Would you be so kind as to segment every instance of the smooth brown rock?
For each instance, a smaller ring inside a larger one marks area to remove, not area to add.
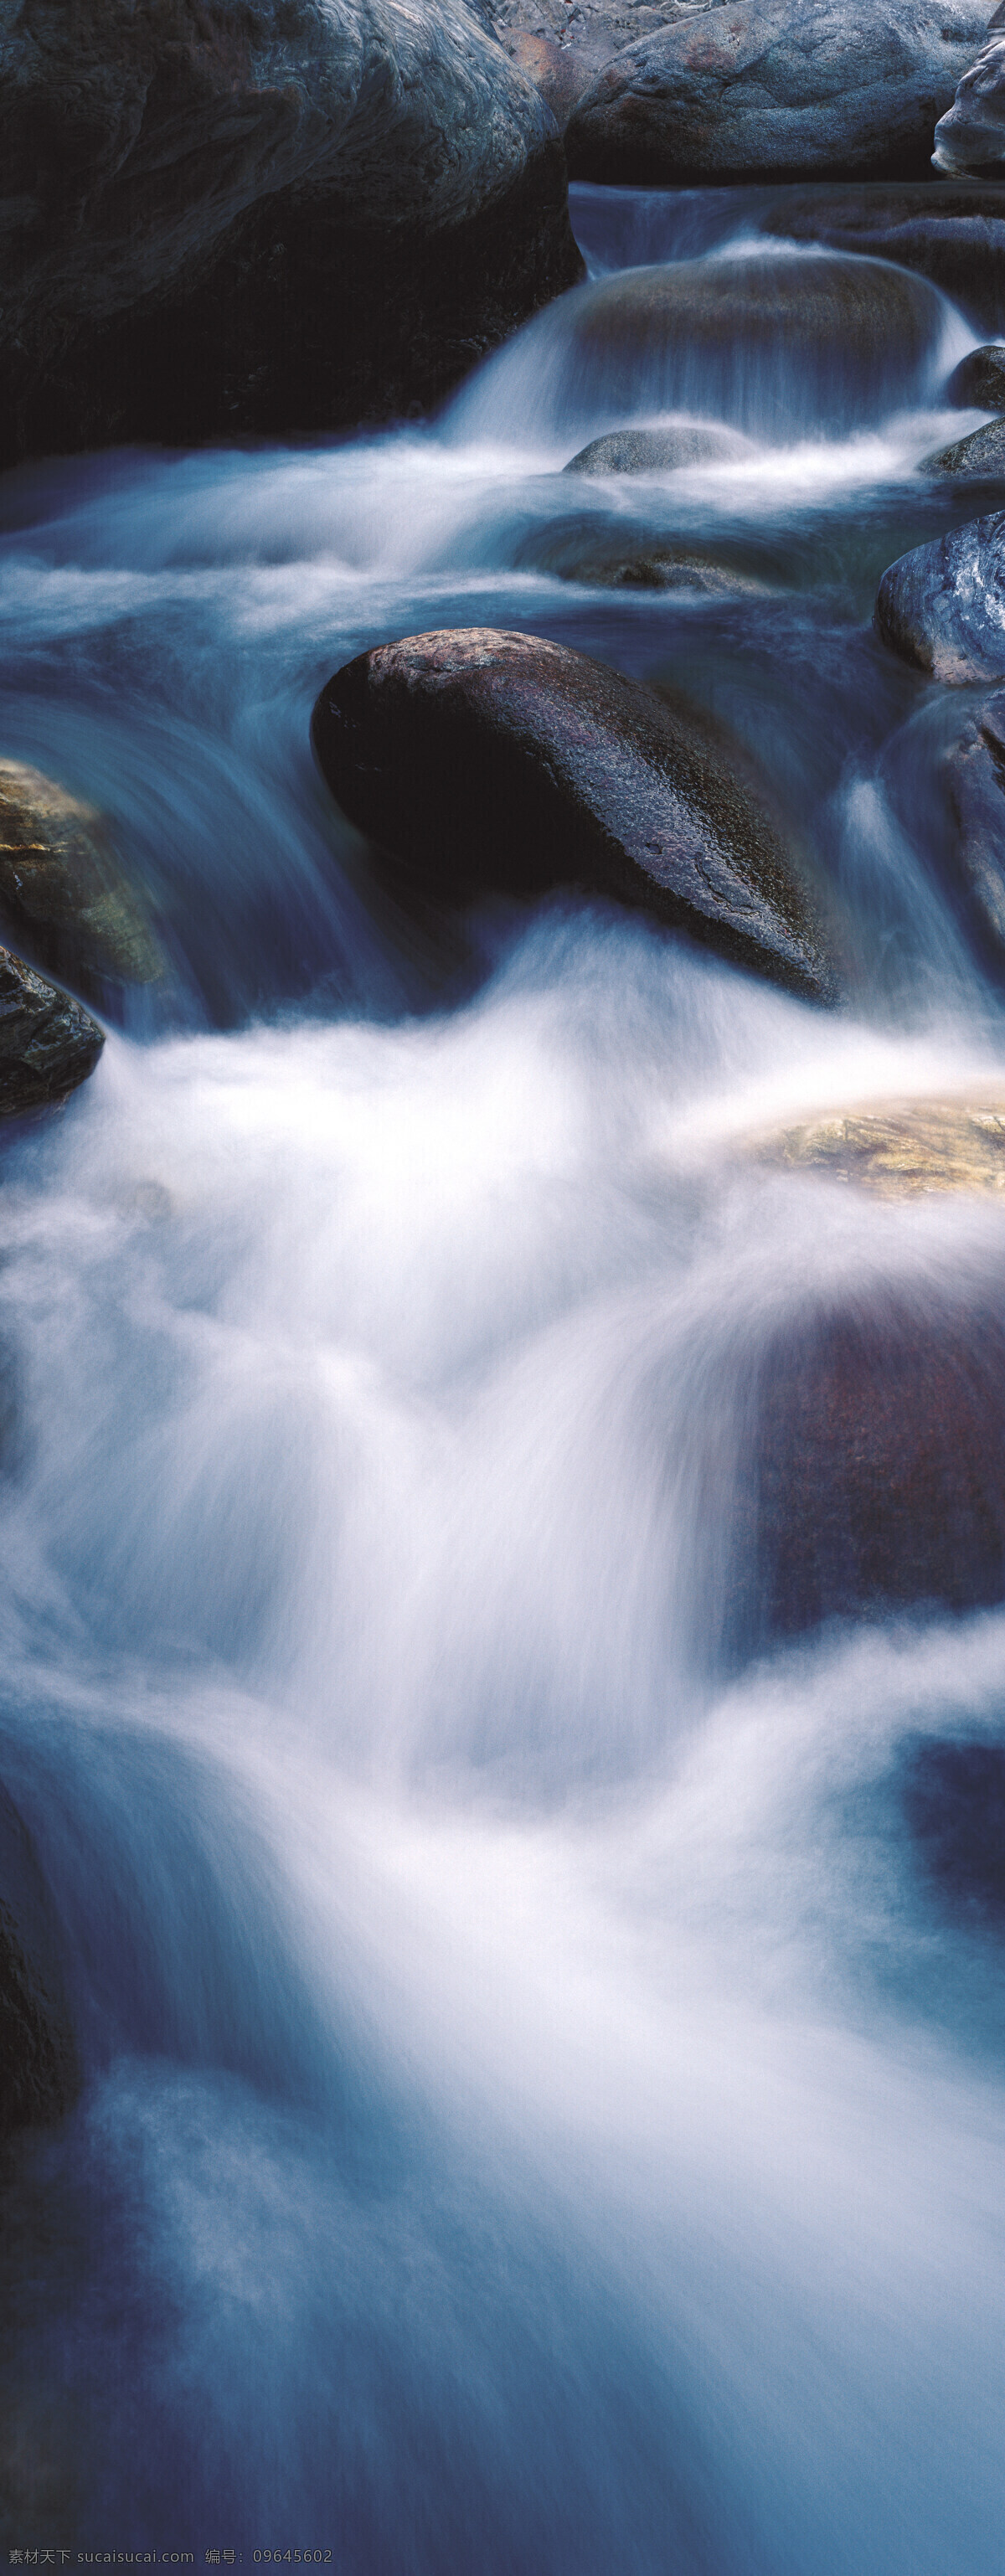
[[[0,919],[30,948],[34,961],[100,1003],[106,985],[154,984],[163,972],[162,958],[143,905],[128,881],[101,814],[28,764],[0,759]]]
[[[349,818],[395,858],[406,881],[425,894],[460,903],[493,889],[527,897],[566,883],[640,907],[750,969],[815,999],[831,996],[834,975],[806,891],[770,813],[712,730],[642,686],[566,647],[519,633],[471,628],[411,637],[363,655],[334,675],[316,702],[311,732],[320,768]]]
[[[985,1092],[977,1085],[969,1098],[891,1101],[833,1112],[750,1141],[747,1148],[763,1161],[791,1169],[816,1170],[885,1199],[909,1199],[948,1192],[999,1195],[1005,1188],[1005,1095],[1000,1088]]]

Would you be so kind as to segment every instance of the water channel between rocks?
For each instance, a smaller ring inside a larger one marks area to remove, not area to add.
[[[328,2551],[345,2576],[976,2576],[1002,2559],[1004,1865],[1005,1642],[996,1570],[933,1604],[882,1582],[852,1616],[806,1618],[792,1602],[795,1558],[824,1610],[846,1606],[827,1554],[834,1499],[808,1461],[791,1386],[760,1500],[783,1519],[766,1608],[744,1479],[752,1394],[827,1314],[880,1348],[876,1408],[929,1405],[928,1323],[949,1315],[950,1369],[993,1414],[1005,1296],[1005,1209],[993,1190],[870,1196],[844,1168],[800,1168],[744,1142],[870,1101],[1005,1096],[1003,994],[947,879],[943,755],[965,694],[933,688],[883,648],[870,623],[883,567],[976,506],[917,475],[920,460],[977,421],[945,407],[945,376],[976,335],[919,280],[915,342],[822,360],[809,331],[648,364],[620,326],[585,341],[566,299],[487,365],[434,427],[309,448],[105,456],[11,475],[0,488],[1,743],[102,807],[156,911],[170,966],[61,1116],[4,1139],[0,1321],[3,1397],[0,1773],[31,1829],[60,1912],[86,2087],[65,2127],[19,2152],[7,2177],[0,2484],[12,2540],[44,2547]],[[820,1013],[629,916],[578,898],[406,919],[313,768],[307,722],[318,687],[350,655],[395,635],[476,623],[528,629],[685,692],[756,754],[839,921],[847,999]],[[643,263],[809,255],[757,237],[757,193],[581,190],[574,218],[594,279]],[[640,479],[561,475],[587,439],[668,410],[726,421],[750,442],[739,458]],[[722,589],[648,588],[622,567],[675,550],[726,567]]]

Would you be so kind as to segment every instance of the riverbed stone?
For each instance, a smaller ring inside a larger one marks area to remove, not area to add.
[[[884,642],[918,668],[947,683],[961,685],[1005,677],[1005,512],[996,512],[971,521],[898,559],[883,575],[876,600],[875,625]]]
[[[533,530],[520,549],[519,565],[554,574],[560,579],[592,587],[676,592],[713,599],[768,597],[782,582],[771,578],[762,555],[741,541],[698,541],[608,521],[561,520],[550,528]]]
[[[808,12],[804,0],[729,0],[729,6],[664,23],[608,62],[576,104],[565,136],[571,176],[626,185],[687,185],[820,176],[899,177],[928,172],[935,122],[944,114],[987,31],[986,0],[916,0],[908,12],[895,0],[856,6],[845,0],[817,0]]]
[[[975,408],[1005,414],[1005,345],[989,344],[974,350],[961,360],[950,376],[945,389],[945,401],[957,408]]]
[[[910,1199],[947,1193],[1000,1196],[1005,1190],[1005,1087],[977,1085],[962,1097],[891,1100],[829,1111],[792,1126],[745,1140],[746,1151],[765,1164],[793,1170],[814,1170],[884,1199]],[[1005,912],[999,893],[1000,937],[1005,930]]]
[[[982,949],[990,955],[1000,974],[1005,967],[1005,691],[990,695],[970,716],[945,762],[945,776],[955,833],[953,865],[966,910]]]
[[[76,999],[48,981],[6,948],[0,947],[0,1117],[14,1116],[52,1104],[65,1097],[92,1073],[104,1044],[104,1032]]]
[[[102,1003],[108,987],[155,984],[163,974],[163,960],[145,906],[122,865],[105,819],[96,809],[29,764],[0,757],[0,918],[30,951],[34,963],[64,979],[90,999]]]
[[[585,475],[640,474],[672,471],[684,466],[741,459],[754,453],[753,443],[738,432],[714,422],[683,421],[662,426],[625,428],[596,437],[570,459],[563,471]]]
[[[971,172],[981,175],[1000,170],[1005,162],[1005,37],[995,34],[984,45],[959,82],[953,104],[941,118],[935,130],[934,167],[950,176]]]
[[[28,0],[0,32],[0,218],[5,248],[0,348],[0,459],[132,439],[289,432],[391,417],[435,400],[485,351],[583,271],[568,223],[565,167],[554,121],[542,98],[462,0],[254,0],[76,0],[70,10]]]
[[[18,1810],[4,1787],[0,1784],[0,2139],[5,2140],[27,2127],[51,2126],[67,2113],[80,2091],[81,2075],[60,1958],[60,1944],[55,1905],[33,1843]]]
[[[928,278],[956,303],[974,330],[1005,333],[1005,184],[974,181],[923,183],[851,184],[785,189],[760,218],[763,232],[888,261]]]
[[[767,807],[712,730],[654,692],[566,647],[525,634],[482,628],[417,635],[361,655],[326,684],[315,706],[311,735],[323,775],[349,818],[396,860],[403,882],[425,895],[460,904],[493,890],[528,898],[565,883],[643,909],[748,968],[812,998],[830,998],[835,983],[826,944],[798,867]]]
[[[925,459],[920,470],[931,476],[985,482],[1005,479],[1005,420],[997,419]]]

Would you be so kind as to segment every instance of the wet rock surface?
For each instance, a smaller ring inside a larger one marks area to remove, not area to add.
[[[562,520],[546,531],[535,531],[521,549],[520,564],[595,588],[678,592],[712,599],[769,597],[777,584],[758,551],[740,542],[712,541],[705,545],[656,531]]]
[[[687,465],[738,459],[753,453],[752,444],[742,434],[715,423],[683,422],[657,428],[628,428],[608,433],[591,441],[570,460],[563,471],[585,475],[636,474],[672,471]]]
[[[936,167],[950,175],[965,172],[983,173],[1001,168],[1005,160],[1005,38],[994,34],[962,77],[953,104],[937,124],[933,159]]]
[[[933,129],[987,33],[985,10],[964,0],[940,9],[925,0],[908,13],[884,0],[865,11],[847,7],[846,0],[822,0],[809,17],[801,0],[732,0],[732,6],[662,25],[613,58],[577,102],[566,132],[569,167],[573,177],[630,185],[713,184],[762,177],[926,175],[930,165]]]
[[[969,721],[946,763],[946,777],[956,837],[953,859],[961,894],[982,950],[996,961],[999,968],[1005,967],[1005,692],[989,698]]]
[[[0,1784],[0,2139],[7,2139],[27,2126],[49,2126],[64,2116],[80,2090],[81,2077],[60,1964],[58,1934],[52,1897],[29,1835],[7,1791]]]
[[[145,909],[129,881],[101,814],[60,785],[25,763],[0,759],[0,920],[30,950],[33,960],[101,1004],[109,986],[155,984],[163,972],[161,955]]]
[[[885,571],[877,595],[875,622],[882,639],[906,660],[940,680],[959,686],[1005,676],[1005,513],[996,512],[969,522],[931,543],[912,550]]]
[[[928,278],[957,303],[975,330],[1005,331],[1005,173],[1002,184],[924,182],[916,185],[872,184],[789,190],[762,218],[762,230],[777,237],[824,244],[835,249],[886,260]]]
[[[961,1192],[998,1195],[1005,1187],[1005,1098],[1000,1090],[985,1094],[978,1085],[968,1099],[888,1101],[830,1113],[753,1141],[752,1149],[763,1162],[791,1169],[816,1170],[885,1199],[911,1199],[934,1194]]]
[[[961,408],[973,407],[1005,413],[1005,346],[990,344],[969,353],[952,372],[945,389],[946,402]]]
[[[326,427],[415,408],[436,398],[486,349],[583,271],[568,225],[564,163],[549,110],[462,0],[427,0],[419,13],[394,0],[250,0],[237,12],[223,0],[83,0],[69,13],[30,0],[0,43],[0,217],[4,233],[1,459],[143,437],[172,441],[213,434]]]
[[[932,1607],[964,1612],[1005,1598],[1005,1330],[997,1313],[898,1300],[893,1294],[872,1312],[840,1310],[794,1321],[761,1355],[743,1491],[736,1614],[738,1639],[795,1635],[832,1618]]]
[[[0,946],[0,1117],[14,1116],[57,1102],[79,1086],[93,1071],[104,1044],[104,1032],[72,996],[59,990],[8,950]]]
[[[322,773],[349,818],[397,861],[414,889],[458,903],[493,889],[528,897],[566,883],[642,908],[752,970],[814,998],[830,997],[834,981],[820,929],[773,819],[711,730],[646,688],[568,648],[519,633],[474,628],[416,636],[357,657],[327,684],[315,707],[311,734]]]
[[[963,439],[955,442],[924,460],[921,470],[927,474],[979,481],[993,481],[1005,478],[1005,421],[996,420],[978,429]]]

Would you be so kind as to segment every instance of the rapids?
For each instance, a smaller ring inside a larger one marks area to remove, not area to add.
[[[106,808],[160,919],[170,971],[110,1035],[99,1072],[58,1118],[3,1138],[0,1773],[32,1830],[60,1911],[87,2087],[63,2130],[23,2147],[5,2186],[0,2463],[5,2545],[25,2550],[300,2553],[360,2576],[990,2576],[1002,2555],[1005,2137],[1002,1863],[974,1889],[939,1839],[939,1771],[961,1746],[1005,1769],[1005,1614],[864,1620],[755,1656],[728,1633],[730,1507],[745,1389],[764,1339],[841,1281],[861,1303],[1002,1283],[1005,1217],[997,1200],[942,1197],[897,1206],[744,1156],[745,1134],[828,1105],[1005,1081],[1003,997],[954,907],[938,781],[947,702],[882,650],[868,623],[883,566],[974,505],[919,478],[919,459],[979,418],[945,410],[940,387],[973,335],[933,288],[907,377],[819,369],[792,336],[766,349],[762,374],[567,360],[580,312],[623,269],[751,256],[759,200],[743,191],[660,196],[573,191],[592,278],[486,366],[431,429],[268,451],[131,453],[20,472],[0,487],[0,739]],[[625,917],[568,896],[536,910],[489,903],[450,934],[397,912],[313,771],[306,729],[316,688],[350,654],[392,635],[473,622],[523,626],[687,689],[757,749],[832,895],[849,969],[847,1006],[822,1016]],[[659,478],[586,483],[558,472],[583,436],[677,407],[744,427],[750,456]],[[638,535],[728,541],[763,578],[757,594],[725,599],[590,587],[576,550]]]

